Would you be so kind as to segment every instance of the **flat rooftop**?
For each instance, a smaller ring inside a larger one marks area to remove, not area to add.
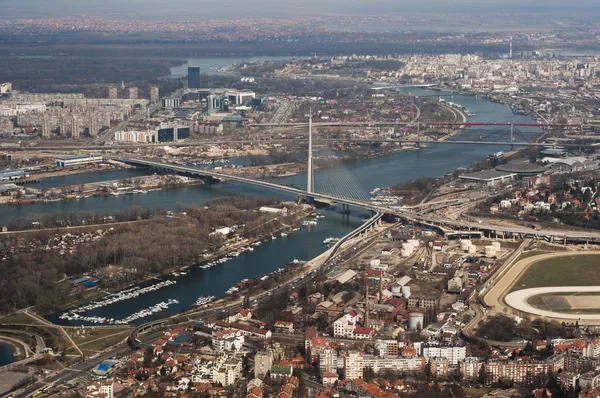
[[[72,155],[65,155],[55,157],[58,159],[66,160],[85,159],[93,157],[102,157],[102,155],[100,154],[74,154]]]
[[[538,165],[534,163],[509,163],[497,166],[496,169],[498,171],[521,174],[527,174],[525,175],[534,174],[539,174],[544,173],[547,169],[547,167]]]
[[[467,174],[461,175],[460,178],[470,179],[475,180],[492,180],[501,178],[505,178],[514,177],[516,173],[494,170],[486,170]]]

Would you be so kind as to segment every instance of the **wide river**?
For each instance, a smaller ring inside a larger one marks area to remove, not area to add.
[[[225,290],[245,278],[259,277],[280,268],[294,259],[307,260],[325,251],[322,241],[329,236],[341,237],[354,228],[367,216],[365,211],[354,209],[349,220],[342,217],[335,207],[323,212],[327,218],[321,220],[312,229],[304,228],[299,232],[263,245],[251,253],[245,253],[223,264],[207,269],[192,267],[185,277],[166,276],[162,279],[172,279],[178,283],[132,299],[91,311],[85,315],[122,319],[135,312],[169,299],[177,299],[180,304],[171,306],[157,315],[163,316],[177,312],[192,305],[198,297],[211,295],[222,297]],[[364,197],[376,187],[388,187],[403,181],[413,180],[425,176],[440,176],[459,167],[465,167],[497,151],[507,151],[507,147],[495,145],[462,145],[449,143],[430,145],[419,150],[398,152],[382,157],[357,161],[314,172],[316,191],[323,190],[334,193]],[[143,195],[105,196],[59,202],[0,207],[0,225],[6,223],[12,217],[27,217],[48,212],[86,211],[101,212],[115,211],[135,206],[175,210],[183,204],[194,204],[206,199],[231,195],[278,195],[283,199],[296,199],[289,195],[262,188],[236,183],[226,182],[209,190],[202,186],[197,186],[151,192]],[[534,122],[532,118],[513,114],[508,106],[468,96],[455,96],[453,101],[466,107],[473,115],[469,120],[485,122]],[[39,187],[77,184],[82,182],[110,180],[144,173],[139,170],[125,170],[112,172],[83,174],[48,179],[34,185]],[[280,183],[306,187],[306,173],[275,180]],[[479,135],[463,132],[453,138],[469,140],[479,139]],[[432,91],[413,88],[405,90],[415,95],[431,95]],[[495,133],[483,133],[483,140],[497,140]],[[148,321],[149,317],[139,321]]]

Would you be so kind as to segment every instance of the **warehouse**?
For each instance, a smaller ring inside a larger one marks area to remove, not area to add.
[[[95,163],[104,161],[102,155],[98,154],[82,154],[80,155],[66,155],[56,158],[55,161],[56,166],[61,167],[67,167]]]

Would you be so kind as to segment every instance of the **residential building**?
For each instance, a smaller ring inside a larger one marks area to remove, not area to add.
[[[159,89],[160,88],[152,86],[154,87],[150,87],[150,101],[151,103],[155,103],[159,101],[160,99]]]
[[[450,370],[450,364],[448,358],[430,358],[428,364],[429,374],[433,377],[448,377]]]
[[[461,377],[465,380],[479,380],[481,377],[481,373],[483,365],[479,358],[473,357],[467,357],[459,363],[459,372]]]
[[[386,357],[382,358],[378,356],[368,355],[362,355],[362,364],[363,368],[372,368],[377,375],[385,372],[400,373],[405,372],[424,371],[427,363],[425,359],[421,357]]]
[[[579,376],[579,387],[583,389],[584,388],[591,388],[595,389],[600,387],[600,370],[595,370],[593,371],[587,372]]]
[[[363,360],[362,362],[363,355],[361,352],[355,351],[348,351],[344,358],[344,379],[357,379],[363,377]]]
[[[330,373],[336,373],[337,369],[337,363],[338,359],[336,350],[329,348],[324,348],[319,354],[319,369],[321,374]]]
[[[138,88],[136,87],[129,87],[128,90],[128,98],[131,99],[138,99]]]
[[[212,333],[212,346],[216,349],[222,351],[237,351],[241,350],[245,340],[245,338],[239,330],[227,329],[222,330],[214,330]]]
[[[544,361],[538,361],[527,358],[515,360],[507,360],[489,361],[484,364],[483,372],[484,376],[484,384],[489,385],[497,383],[503,380],[509,380],[518,385],[526,385],[534,383],[545,383],[557,374],[561,368],[561,363],[564,363],[564,357],[560,355],[554,355]]]
[[[444,345],[426,344],[422,344],[421,347],[421,354],[424,358],[428,360],[431,358],[444,358],[448,359],[451,365],[457,365],[458,363],[466,358],[466,346],[450,345]]]
[[[261,351],[256,354],[254,360],[254,372],[255,378],[262,379],[266,376],[266,374],[271,368],[273,364],[274,358],[272,351],[268,350],[266,351]]]
[[[110,86],[109,88],[108,86],[108,91],[107,98],[110,99],[117,99],[118,97],[118,90],[116,86]]]

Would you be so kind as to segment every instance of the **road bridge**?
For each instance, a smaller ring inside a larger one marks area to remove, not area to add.
[[[559,239],[600,241],[600,232],[589,230],[542,229],[536,230],[530,228],[518,226],[497,225],[484,222],[480,223],[447,219],[439,216],[420,214],[410,207],[389,207],[377,205],[361,200],[320,192],[310,192],[299,188],[241,176],[229,175],[224,173],[187,166],[143,159],[118,157],[113,159],[129,164],[150,167],[199,176],[207,176],[222,181],[227,180],[249,184],[266,188],[292,193],[299,196],[367,209],[376,212],[393,215],[397,217],[435,227],[448,226],[454,228],[454,232],[458,233],[462,230],[484,231],[492,234],[498,232],[520,234],[524,236],[543,237],[550,236]]]
[[[405,85],[401,85],[381,86],[374,86],[370,89],[379,91],[380,90],[394,89],[403,88],[423,88],[432,87],[436,85],[437,84],[403,84]]]
[[[575,143],[566,141],[547,143],[549,142],[502,141],[470,140],[444,140],[401,138],[384,139],[380,138],[319,138],[314,141],[320,143],[337,143],[341,142],[360,145],[379,144],[409,144],[419,147],[424,147],[430,145],[450,144],[461,145],[482,145],[536,147],[588,148],[598,149],[598,144],[586,143]],[[308,138],[279,138],[266,140],[258,138],[247,138],[236,140],[196,141],[175,142],[173,143],[133,144],[103,145],[84,145],[80,144],[76,146],[67,145],[57,146],[34,146],[10,148],[11,151],[25,152],[30,151],[72,151],[85,150],[108,151],[147,148],[154,148],[166,145],[173,147],[185,147],[242,144],[273,143],[305,143]],[[589,136],[585,139],[592,141],[600,140],[600,137]]]

